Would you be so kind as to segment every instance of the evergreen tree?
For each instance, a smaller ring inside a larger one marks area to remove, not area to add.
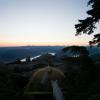
[[[76,35],[83,34],[81,33],[86,34],[92,34],[96,28],[96,23],[99,22],[100,18],[100,0],[89,0],[88,5],[92,6],[91,7],[91,9],[87,11],[88,16],[89,15],[86,19],[80,20],[79,19],[79,23],[75,25],[76,31]],[[95,35],[94,36],[94,37],[92,41],[89,41],[90,45],[95,44],[97,44],[97,46],[100,46],[100,33]]]

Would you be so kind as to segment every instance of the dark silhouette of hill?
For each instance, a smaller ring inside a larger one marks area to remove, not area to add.
[[[55,53],[62,49],[64,47],[62,46],[23,46],[19,47],[0,47],[0,60],[1,62],[6,61],[4,62],[8,61],[6,62],[16,60],[18,58],[23,58],[27,56],[32,56],[30,57],[35,56],[36,56],[42,53],[50,52],[54,52]]]
[[[0,62],[5,62],[14,61],[19,58],[20,59],[24,58],[28,56],[32,57],[35,56],[39,55],[40,54],[49,52],[58,53],[56,54],[61,55],[61,52],[60,52],[62,48],[63,50],[64,46],[22,46],[20,47],[0,47]],[[91,48],[89,47],[86,48],[88,49],[91,57],[95,59],[95,57],[98,58],[100,58],[99,55],[100,57],[100,48],[94,47]]]

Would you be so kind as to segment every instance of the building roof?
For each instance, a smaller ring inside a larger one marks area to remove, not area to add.
[[[50,66],[46,66],[46,67],[38,69],[34,72],[26,88],[26,91],[24,92],[35,92],[39,91],[38,92],[42,91],[42,92],[44,91],[49,92],[47,91],[52,91],[51,82],[51,80],[57,80],[60,86],[63,87],[64,81],[64,73],[60,70],[56,68]]]

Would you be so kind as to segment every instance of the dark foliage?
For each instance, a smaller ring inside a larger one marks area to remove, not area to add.
[[[17,74],[18,73],[14,73],[14,71],[9,69],[0,69],[0,100],[21,100],[24,90],[24,88],[26,85],[28,81],[28,79],[27,78]]]
[[[74,55],[75,53],[79,55],[80,56],[73,57],[75,56],[69,57],[68,57],[64,59],[63,60],[65,64],[66,69],[65,74],[66,80],[65,78],[66,82],[66,92],[67,90],[66,98],[69,98],[69,100],[92,100],[92,99],[89,99],[94,95],[98,97],[96,98],[99,98],[98,93],[100,92],[97,92],[99,90],[100,90],[100,89],[96,90],[96,84],[100,83],[100,82],[96,80],[98,79],[95,77],[100,77],[100,76],[97,75],[97,68],[94,63],[92,59],[89,57],[89,53],[87,49],[85,47],[81,46],[69,46],[71,47],[67,47],[62,50],[65,52],[66,52],[70,50],[71,50],[71,51]],[[92,92],[94,92],[95,90],[96,92],[96,94]],[[97,87],[99,88],[99,86]],[[97,97],[93,97],[95,98]],[[91,90],[92,89],[94,90]],[[96,99],[93,99],[94,100]]]
[[[99,48],[100,44],[100,34],[96,34],[95,36],[94,34],[94,37],[92,41],[89,41],[90,46],[92,46],[94,44],[99,44],[97,45]]]
[[[86,57],[78,57],[77,59],[75,58],[72,59],[76,61],[76,59],[78,63],[76,65],[74,61],[71,62],[71,65],[70,63],[68,67],[68,63],[65,64],[67,64],[66,66],[66,70],[65,74],[66,78],[66,89],[67,93],[66,98],[71,98],[68,100],[88,100],[89,97],[90,99],[93,94],[91,93],[95,90],[96,92],[97,90],[96,91],[94,87],[94,90],[91,91],[91,88],[93,88],[96,80],[97,75],[96,72],[96,68],[92,60],[90,59],[92,58]]]
[[[92,34],[96,28],[96,23],[99,22],[100,18],[100,0],[89,0],[88,5],[92,6],[91,7],[91,9],[87,11],[87,14],[90,16],[85,19],[81,20],[79,20],[79,23],[75,25],[76,31],[76,35],[78,35],[82,33],[85,34]],[[92,44],[98,44],[96,45],[100,46],[100,33],[95,35],[94,34],[94,39],[88,43]]]
[[[85,55],[89,55],[89,53],[86,47],[82,46],[68,46],[70,47],[66,47],[61,50],[65,52],[69,51],[74,55],[75,55],[78,56],[76,55],[80,56]]]

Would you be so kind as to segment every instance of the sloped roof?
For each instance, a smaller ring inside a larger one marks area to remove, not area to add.
[[[24,92],[29,92],[44,91],[52,91],[51,82],[51,80],[58,80],[59,86],[60,84],[61,88],[64,82],[64,73],[60,70],[56,68],[49,66],[45,66],[47,67],[41,68],[39,69],[34,72],[26,88],[26,91]]]

